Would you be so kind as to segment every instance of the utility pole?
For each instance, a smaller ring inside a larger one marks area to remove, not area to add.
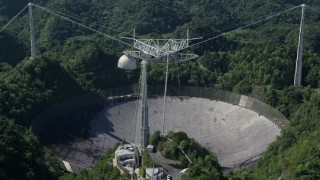
[[[296,66],[295,68],[294,85],[294,86],[298,87],[301,86],[302,72],[302,67],[303,49],[303,45],[304,27],[304,21],[305,21],[304,17],[305,13],[305,9],[306,5],[304,4],[301,5],[302,9],[302,12],[300,25],[299,40],[297,50]]]
[[[33,20],[32,5],[32,3],[29,3],[28,5],[29,9],[29,13],[30,27],[30,33],[31,49],[31,58],[33,61],[36,57],[36,55],[35,48],[36,50],[35,43],[34,27]]]

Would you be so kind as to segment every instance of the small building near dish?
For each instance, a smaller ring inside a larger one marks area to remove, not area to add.
[[[125,145],[120,145],[115,152],[115,157],[113,160],[113,164],[123,173],[132,175],[133,173],[134,175],[134,170],[139,167],[140,167],[139,158],[139,152],[137,148],[134,144],[123,144]]]

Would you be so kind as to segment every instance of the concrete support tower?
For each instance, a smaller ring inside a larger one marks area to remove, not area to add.
[[[300,26],[299,39],[297,51],[296,65],[295,70],[294,82],[294,86],[298,87],[301,86],[302,72],[302,66],[303,48],[303,44],[304,26],[304,22],[305,6],[307,5],[303,4],[301,5],[302,9],[301,21]]]
[[[28,5],[29,9],[29,13],[30,27],[30,33],[31,49],[31,58],[33,61],[36,57],[35,46],[35,40],[34,29],[33,18],[32,7],[32,3],[29,3]]]
[[[141,91],[142,109],[142,115],[141,134],[141,146],[143,147],[147,147],[148,143],[149,133],[148,112],[148,107],[147,100],[148,102],[147,85],[147,66],[148,62],[147,60],[143,60],[141,61],[142,67],[142,72],[141,87]]]
[[[197,58],[198,56],[194,54],[187,54],[179,53],[177,52],[189,47],[189,40],[202,39],[200,38],[189,38],[189,30],[188,32],[187,39],[136,39],[135,30],[132,38],[125,38],[133,41],[133,47],[139,51],[124,51],[124,55],[120,57],[118,63],[118,67],[124,69],[136,69],[136,63],[139,58],[142,66],[141,81],[141,99],[142,103],[141,108],[142,115],[141,116],[141,135],[140,137],[141,149],[145,149],[148,144],[149,135],[148,112],[148,107],[147,103],[148,99],[147,86],[147,65],[149,61],[161,61],[165,58],[167,58],[166,79],[165,85],[167,83],[168,71],[169,59],[175,63],[179,63],[193,59]],[[166,90],[164,94],[163,119],[163,127],[162,129],[164,133],[165,114]]]

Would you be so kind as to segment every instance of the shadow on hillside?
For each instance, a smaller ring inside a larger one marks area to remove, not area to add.
[[[113,123],[108,119],[107,109],[116,106],[122,102],[108,102],[104,100],[102,96],[98,96],[101,98],[100,102],[97,102],[90,105],[86,105],[87,103],[82,102],[78,104],[78,108],[68,110],[61,107],[59,107],[64,109],[65,113],[58,116],[53,119],[47,121],[51,122],[41,129],[43,130],[39,134],[40,142],[45,145],[59,144],[68,145],[77,141],[87,140],[88,139],[102,134],[106,134],[111,137],[118,141],[123,141],[123,139],[113,134],[115,131]],[[71,106],[72,108],[72,104],[76,103],[75,99],[68,102],[64,102],[64,107]],[[48,115],[53,113],[48,110]],[[54,111],[56,107],[52,107],[52,111]],[[93,119],[96,122],[92,123]]]
[[[26,51],[27,53],[27,48],[25,47],[23,43],[22,43],[15,37],[5,32],[2,32],[2,34],[0,34],[0,59],[5,62],[13,66],[17,65],[19,62],[27,56]]]
[[[110,103],[108,100],[105,104],[105,107],[103,108],[103,112],[101,112],[94,118],[94,122],[91,123],[90,136],[91,137],[97,137],[100,135],[105,135],[105,134],[118,141],[123,141],[123,139],[115,135],[114,132],[115,132],[114,125],[109,119],[110,114],[107,113],[108,109],[113,107],[117,105],[113,103]]]
[[[88,107],[82,107],[75,109],[71,110],[65,114],[60,115],[55,118],[52,122],[48,123],[46,127],[44,127],[42,131],[39,135],[41,143],[45,145],[58,144],[62,144],[67,145],[79,139],[88,139],[89,137],[90,123],[94,116],[100,111],[101,111],[103,106],[99,104],[95,104]]]

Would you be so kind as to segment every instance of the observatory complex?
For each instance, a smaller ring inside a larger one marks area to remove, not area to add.
[[[108,99],[102,97],[95,102],[94,98],[89,98],[95,103],[102,105],[102,109],[89,120],[89,125],[83,127],[81,131],[88,131],[88,138],[77,138],[66,144],[53,142],[50,146],[62,161],[67,170],[74,172],[93,166],[105,151],[120,141],[130,142],[141,151],[147,147],[149,134],[157,130],[162,130],[162,134],[166,135],[169,131],[183,131],[216,155],[221,166],[226,169],[231,169],[257,160],[280,133],[288,124],[287,119],[275,109],[258,100],[245,96],[229,92],[219,91],[213,89],[192,87],[188,88],[175,88],[174,92],[167,93],[169,89],[167,85],[169,61],[179,63],[199,57],[194,54],[183,54],[177,52],[189,47],[189,32],[186,39],[135,39],[135,32],[132,38],[126,38],[133,41],[134,47],[140,51],[124,51],[124,55],[119,58],[118,67],[124,69],[137,69],[137,64],[141,61],[140,87],[138,92],[119,91],[128,93],[115,95],[111,94],[107,95]],[[149,61],[166,61],[166,75],[165,86],[156,92],[148,91],[147,81],[147,66]],[[124,168],[133,173],[137,160],[135,152],[127,148],[117,149],[118,154],[116,162]],[[53,121],[39,125],[35,119],[32,127],[34,131],[49,128]],[[64,132],[68,136],[72,136],[68,132]]]
[[[179,52],[191,47],[190,41],[202,38],[189,38],[189,30],[186,39],[142,39],[136,38],[135,30],[132,38],[123,38],[133,42],[132,45],[72,20],[43,7],[29,3],[30,25],[31,59],[36,59],[35,42],[32,13],[33,6],[72,23],[106,37],[128,45],[136,50],[126,50],[119,60],[118,67],[124,69],[136,69],[141,64],[140,86],[138,92],[128,92],[120,94],[109,94],[106,98],[95,96],[79,97],[76,104],[71,100],[73,105],[54,113],[49,109],[38,116],[32,123],[32,130],[44,138],[54,139],[50,134],[60,117],[69,116],[69,112],[87,108],[91,105],[98,105],[102,108],[93,116],[86,112],[86,123],[79,123],[80,133],[87,132],[85,138],[76,136],[71,132],[60,127],[61,131],[61,137],[71,137],[72,141],[65,142],[59,139],[48,145],[60,159],[64,167],[69,171],[78,172],[82,169],[92,167],[106,150],[110,148],[120,141],[131,142],[141,150],[146,149],[149,134],[160,129],[164,135],[170,131],[183,131],[217,155],[220,164],[224,169],[233,168],[257,160],[280,133],[283,128],[287,127],[288,121],[282,114],[275,109],[256,99],[234,93],[205,88],[189,87],[173,88],[169,89],[167,85],[169,61],[175,64],[197,58],[197,54],[187,54]],[[166,62],[166,73],[165,86],[159,91],[148,91],[147,78],[147,64],[152,61],[161,61]],[[301,85],[305,4],[303,4],[298,45],[294,83],[295,87]],[[118,160],[125,159],[124,167],[129,169],[136,165],[136,157],[131,148],[123,147],[118,150]],[[234,30],[218,36],[204,40],[191,46],[195,46],[234,31]],[[242,29],[265,20],[263,19],[239,28]],[[55,114],[50,119],[46,114]],[[61,103],[68,104],[69,99]]]

